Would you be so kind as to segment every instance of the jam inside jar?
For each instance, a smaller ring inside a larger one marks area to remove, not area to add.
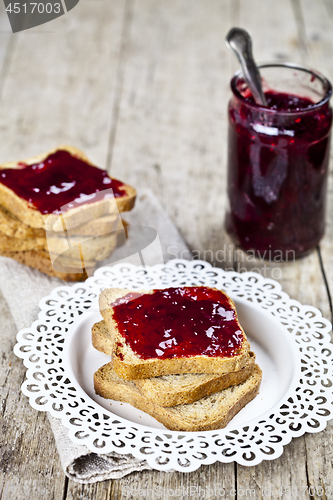
[[[255,102],[240,73],[236,73],[231,82],[233,95],[229,103],[228,172],[228,187],[229,207],[226,217],[226,229],[236,244],[246,250],[253,250],[258,257],[279,260],[290,260],[304,256],[317,246],[325,231],[325,211],[332,117],[329,101],[332,91],[330,82],[321,75],[305,68],[289,64],[271,64],[259,66],[268,107],[259,106]]]

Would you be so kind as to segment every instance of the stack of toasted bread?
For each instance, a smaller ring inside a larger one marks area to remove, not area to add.
[[[238,321],[233,301],[222,292],[228,301],[229,308],[232,312],[242,334],[242,340],[237,351],[231,355],[211,356],[204,354],[172,356],[168,358],[154,357],[143,357],[136,351],[135,342],[131,344],[126,336],[126,329],[131,328],[127,321],[120,325],[119,318],[115,313],[117,306],[133,292],[125,289],[106,289],[100,294],[99,305],[103,320],[95,324],[92,329],[92,343],[97,350],[111,356],[111,361],[96,371],[94,375],[94,386],[96,394],[105,398],[129,403],[133,406],[151,415],[168,429],[183,431],[194,431],[211,430],[225,427],[236,414],[258,394],[262,375],[261,369],[255,364],[255,358],[245,334]],[[144,329],[148,344],[157,331],[149,332],[149,310],[144,311],[145,323]],[[147,292],[141,291],[140,294],[155,294],[155,290]],[[167,315],[172,316],[169,309]]]
[[[60,200],[57,213],[43,213],[29,198],[23,190],[39,189],[34,187],[42,173],[39,164],[47,161],[55,152],[64,151],[100,172],[81,151],[73,147],[62,146],[51,151],[20,162],[7,163],[0,165],[0,255],[8,256],[24,264],[37,269],[46,274],[70,281],[82,280],[97,267],[98,263],[110,256],[117,243],[117,233],[123,226],[118,212],[130,210],[134,204],[136,193],[132,187],[121,183],[123,195],[115,199],[105,199],[100,194],[93,203],[85,202],[73,208],[68,208],[62,213]],[[48,179],[53,194],[68,189],[58,174],[56,179]],[[15,170],[15,185],[10,187],[6,183],[6,174]],[[27,166],[35,168],[35,172],[28,178],[26,174]],[[73,184],[78,184],[81,179],[73,179]],[[112,179],[108,177],[109,186],[112,186]]]

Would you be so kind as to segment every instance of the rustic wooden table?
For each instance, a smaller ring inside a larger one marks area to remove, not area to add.
[[[69,143],[82,149],[98,164],[138,188],[149,186],[159,198],[195,255],[222,267],[240,271],[256,267],[261,274],[278,279],[288,294],[303,303],[318,307],[326,318],[331,319],[332,305],[330,292],[333,285],[333,186],[330,177],[326,234],[318,249],[306,258],[290,264],[247,263],[240,253],[235,252],[223,229],[223,222],[226,198],[226,106],[229,95],[229,81],[238,64],[224,46],[224,36],[232,25],[248,28],[254,37],[254,48],[257,61],[288,60],[312,65],[333,81],[333,0],[169,0],[165,2],[150,0],[82,0],[70,13],[48,24],[17,34],[12,35],[2,2],[0,21],[0,160],[5,161],[28,157],[62,143]],[[314,499],[333,499],[333,427],[329,423],[325,431],[293,439],[279,459],[251,467],[217,463],[188,474],[148,471],[131,474],[123,479],[90,485],[79,485],[67,480],[62,470],[46,415],[34,411],[19,389],[25,375],[23,363],[13,355],[16,330],[6,302],[1,300],[0,346],[1,417],[0,497],[7,500],[28,498],[43,499],[176,498],[171,489],[200,485],[212,491],[211,499],[219,498],[218,489],[226,488],[225,498],[262,498],[261,491],[266,488],[266,499],[295,498],[292,489],[304,487],[298,498],[310,499],[310,488]],[[156,484],[170,492],[160,496]],[[200,498],[192,489],[192,498]]]

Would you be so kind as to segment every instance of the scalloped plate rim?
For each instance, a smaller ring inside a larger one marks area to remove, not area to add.
[[[241,423],[232,427],[222,429],[218,429],[214,431],[188,432],[171,431],[166,429],[155,429],[142,424],[136,424],[122,417],[116,415],[110,411],[102,407],[87,394],[82,388],[78,382],[73,372],[76,388],[83,392],[84,396],[91,402],[99,407],[103,412],[110,413],[113,417],[121,419],[127,423],[143,430],[148,431],[154,435],[163,434],[168,434],[183,435],[187,436],[192,435],[210,435],[219,432],[229,431],[233,429],[239,429],[258,420],[258,416],[245,424]],[[197,260],[193,261],[187,261],[183,259],[175,259],[168,263],[185,263],[193,262],[193,268],[197,265],[203,265],[203,268],[211,270],[217,269],[228,275],[239,276],[252,276],[263,283],[270,283],[277,287],[286,299],[302,307],[309,307],[319,315],[328,328],[332,324],[324,317],[319,309],[314,306],[310,306],[304,305],[298,301],[290,298],[288,294],[282,290],[280,283],[272,279],[263,277],[259,274],[252,272],[238,273],[235,271],[225,271],[219,268],[215,268],[208,263],[204,261]],[[46,301],[54,299],[54,295],[59,290],[66,288],[70,289],[84,287],[88,286],[93,292],[93,288],[98,288],[97,285],[93,286],[91,284],[96,275],[90,277],[83,283],[79,283],[72,285],[61,285],[55,288],[46,296],[39,301],[40,309],[37,321],[43,318],[44,311],[43,311]],[[272,315],[272,313],[266,310],[259,304],[252,303],[247,299],[235,295],[233,296],[232,292],[228,292],[233,300],[244,301],[247,305],[249,304],[260,309],[262,313],[266,314],[273,318],[282,326],[280,321]],[[19,351],[20,335],[30,329],[25,328],[18,332],[17,337],[18,342],[14,347],[14,353],[25,362],[26,356]],[[61,420],[67,429],[71,430],[72,427],[67,420],[60,415],[47,409],[55,417]],[[248,464],[249,466],[257,464],[264,460],[272,460],[281,455],[283,451],[277,455],[277,449],[275,455],[262,457],[259,462],[255,461]],[[142,267],[126,263],[121,263],[111,267],[109,269],[117,268],[129,265],[133,270]],[[290,442],[296,435],[286,435],[281,445],[283,450],[284,446]],[[230,457],[225,456],[221,459],[216,457],[214,461],[225,462],[230,462],[235,461]],[[297,376],[296,370],[294,370],[294,375],[286,393],[287,394],[291,393],[294,380]],[[301,432],[297,436],[303,435],[306,432],[321,432],[323,428],[317,429],[315,428],[310,431],[302,428]],[[279,406],[280,402],[271,409],[263,413],[259,418],[264,418],[264,416],[273,412],[275,408]],[[75,326],[86,317],[85,313],[82,316],[74,320]],[[35,407],[31,401],[32,397],[21,386],[23,391],[29,399],[31,406]],[[162,269],[168,266],[167,262],[165,265],[149,266],[149,268],[158,267]],[[327,423],[332,417],[322,417],[325,422],[325,428]],[[98,274],[108,268],[99,268],[97,271]],[[33,369],[24,363],[28,370],[27,374]],[[139,458],[143,457],[139,454],[137,455],[133,449],[133,454]],[[200,467],[200,462],[196,468],[190,470],[195,470]],[[39,411],[43,411],[43,408],[36,408]],[[92,312],[88,309],[86,312],[88,314]],[[65,343],[69,343],[69,336]],[[75,444],[80,441],[74,440]],[[90,451],[96,452],[95,448]],[[324,332],[324,339],[327,340]],[[154,468],[158,469],[155,464]]]

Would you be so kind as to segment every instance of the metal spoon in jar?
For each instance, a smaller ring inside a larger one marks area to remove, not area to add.
[[[250,34],[242,28],[234,27],[229,32],[226,37],[226,45],[237,57],[241,65],[243,75],[253,96],[256,103],[263,106],[268,106],[267,101],[262,89],[260,74],[252,55],[252,40]]]

